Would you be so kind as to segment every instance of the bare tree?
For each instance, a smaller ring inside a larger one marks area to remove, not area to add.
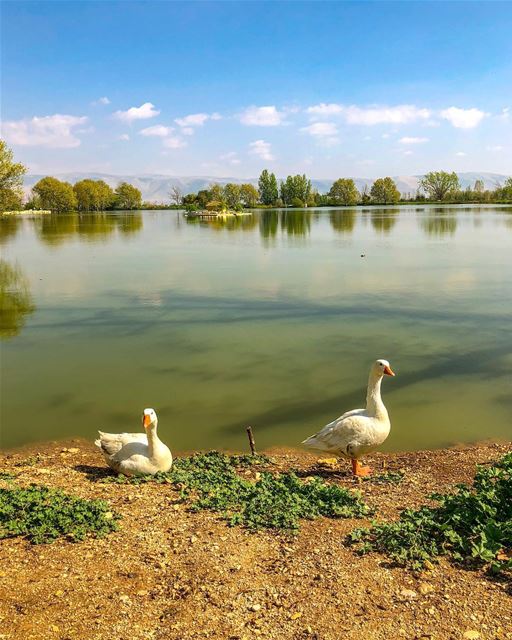
[[[179,206],[183,203],[183,193],[179,186],[176,185],[171,188],[170,195],[170,197],[171,203],[176,205]]]

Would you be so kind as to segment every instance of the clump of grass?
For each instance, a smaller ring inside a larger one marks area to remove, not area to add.
[[[263,470],[252,480],[240,475],[240,469],[256,466],[268,466],[271,461],[265,456],[230,456],[214,451],[176,460],[171,471],[167,473],[133,478],[118,476],[109,481],[116,482],[140,483],[149,481],[170,483],[181,492],[179,497],[190,502],[192,511],[207,510],[218,512],[231,525],[240,525],[252,530],[265,528],[298,531],[300,519],[311,519],[321,516],[334,518],[343,517],[361,517],[371,512],[364,503],[359,494],[325,482],[316,476],[302,481],[294,472],[276,473]]]
[[[117,528],[116,520],[117,516],[110,511],[107,502],[100,500],[87,500],[69,495],[59,490],[41,486],[33,485],[27,488],[0,488],[0,539],[18,536],[24,536],[33,543],[49,543],[62,536],[72,541],[83,540],[87,533],[102,537]]]
[[[360,552],[378,551],[385,552],[396,562],[420,569],[426,561],[444,555],[458,562],[471,561],[480,564],[488,564],[491,570],[498,571],[512,568],[510,553],[512,549],[512,452],[490,467],[479,467],[471,486],[463,484],[458,485],[455,494],[435,494],[429,497],[437,502],[438,506],[425,506],[417,510],[405,509],[397,522],[380,524],[374,523],[371,528],[357,529],[349,535],[349,542],[357,544]]]

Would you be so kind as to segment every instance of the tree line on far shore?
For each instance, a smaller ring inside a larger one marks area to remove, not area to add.
[[[237,184],[229,183],[224,186],[213,184],[210,188],[183,196],[178,188],[174,187],[171,193],[171,200],[175,206],[183,206],[188,209],[212,209],[253,207],[257,206],[274,207],[294,207],[349,206],[373,204],[396,204],[400,202],[423,202],[427,201],[452,203],[461,202],[465,203],[508,202],[512,201],[512,177],[507,179],[503,185],[497,185],[494,190],[486,190],[482,180],[476,180],[473,187],[461,188],[457,174],[440,171],[427,173],[419,182],[418,188],[414,194],[402,194],[391,177],[377,178],[369,189],[366,184],[360,192],[352,178],[342,178],[335,180],[327,193],[322,194],[313,188],[311,181],[306,175],[289,176],[278,184],[275,174],[265,169],[260,175],[257,189],[251,184]]]
[[[422,202],[471,203],[512,202],[512,176],[493,190],[486,189],[482,180],[476,180],[473,188],[462,189],[457,174],[441,171],[429,172],[420,180],[417,191],[413,194],[401,194],[391,177],[377,178],[369,189],[366,185],[360,192],[352,178],[341,178],[335,180],[327,193],[321,194],[312,187],[311,181],[305,174],[290,176],[278,183],[276,176],[265,168],[260,175],[257,188],[249,183],[214,184],[196,193],[183,194],[178,186],[173,187],[170,194],[170,204],[157,205],[143,202],[140,190],[126,182],[121,182],[114,190],[103,180],[83,179],[73,185],[50,176],[44,177],[33,186],[31,199],[24,205],[24,209],[43,209],[57,212],[78,211],[132,210],[146,208],[184,208],[191,211],[201,209],[217,211],[259,207],[289,207],[296,208],[322,206],[349,206],[373,204],[396,204],[400,202]],[[22,186],[26,168],[20,163],[14,163],[13,154],[4,141],[0,140],[0,211],[22,209]]]

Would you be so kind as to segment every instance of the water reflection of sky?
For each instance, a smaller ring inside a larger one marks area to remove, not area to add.
[[[511,436],[509,317],[512,310],[512,268],[510,257],[511,207],[434,207],[422,206],[292,211],[268,210],[220,222],[191,221],[174,211],[89,215],[57,215],[30,219],[0,218],[3,265],[2,313],[4,365],[2,423],[16,419],[19,429],[2,434],[4,445],[78,434],[91,436],[96,426],[130,429],[142,406],[156,405],[177,447],[240,446],[243,440],[236,428],[248,421],[259,431],[262,444],[292,444],[345,409],[362,404],[368,362],[376,356],[390,358],[401,375],[385,386],[395,427],[388,448],[434,447],[452,441]]]

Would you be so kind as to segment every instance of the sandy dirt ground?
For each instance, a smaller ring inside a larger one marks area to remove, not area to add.
[[[74,439],[0,454],[0,471],[15,473],[17,485],[36,483],[64,489],[83,498],[105,498],[122,517],[119,530],[102,539],[90,538],[77,544],[61,540],[48,545],[32,545],[20,537],[0,541],[0,640],[188,640],[204,638],[250,640],[254,637],[281,640],[376,640],[413,639],[451,640],[466,639],[499,640],[512,639],[512,591],[510,581],[490,578],[483,570],[462,570],[443,560],[418,573],[392,565],[387,558],[376,553],[361,557],[343,543],[347,533],[369,521],[351,519],[306,521],[296,537],[268,531],[252,533],[238,527],[230,528],[214,512],[191,513],[170,485],[149,483],[138,485],[98,483],[105,473],[103,461],[91,444]],[[402,508],[424,505],[430,492],[450,490],[456,482],[471,482],[477,465],[491,462],[512,449],[510,444],[485,443],[477,446],[399,454],[376,454],[367,461],[376,469],[406,473],[400,485],[353,481],[344,462],[334,469],[319,471],[332,482],[360,490],[368,503],[378,509],[378,518],[396,518]],[[318,473],[317,456],[293,450],[278,449],[269,451],[278,469],[299,469],[305,475]]]

